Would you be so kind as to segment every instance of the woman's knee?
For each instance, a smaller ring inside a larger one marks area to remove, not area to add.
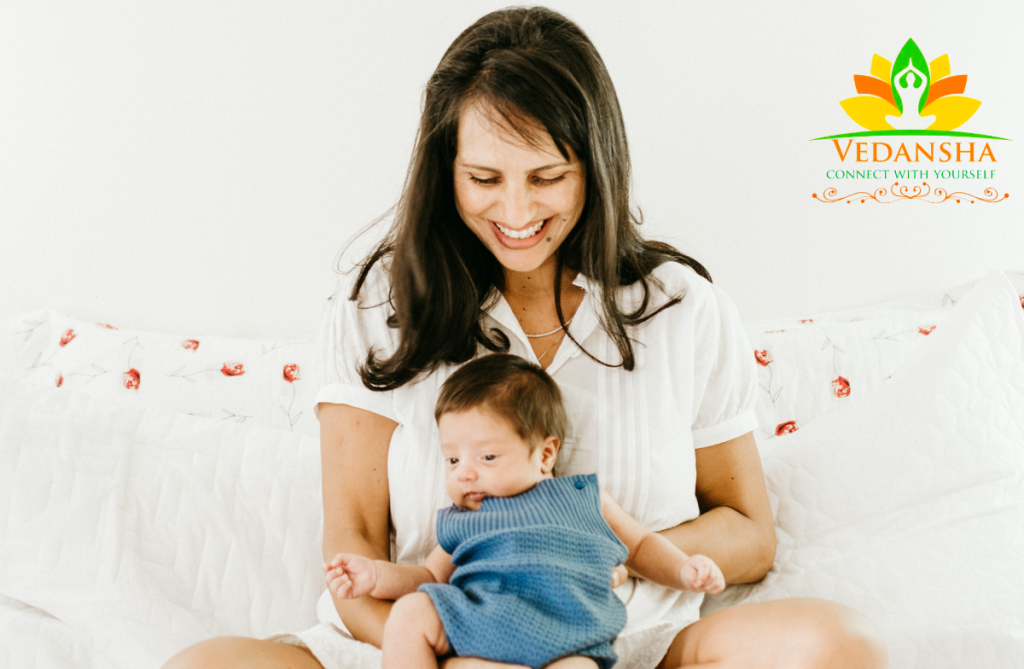
[[[252,669],[270,669],[288,667],[307,669],[324,669],[308,649],[288,644],[245,637],[217,637],[205,640],[182,650],[171,658],[163,665],[162,669],[229,669],[233,667]]]
[[[804,631],[796,641],[805,651],[803,666],[810,668],[827,667],[841,667],[845,669],[884,669],[888,663],[887,647],[883,635],[866,615],[850,607],[832,601],[807,599],[809,618],[808,623],[802,627]]]

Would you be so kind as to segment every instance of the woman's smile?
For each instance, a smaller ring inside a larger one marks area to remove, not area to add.
[[[488,221],[491,225],[499,242],[507,248],[516,250],[530,248],[541,241],[554,215],[536,224],[520,230],[511,229],[490,220]]]

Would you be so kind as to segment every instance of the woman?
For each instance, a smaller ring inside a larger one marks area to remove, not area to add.
[[[571,425],[559,456],[558,475],[596,472],[623,509],[686,552],[711,556],[731,583],[756,582],[772,567],[775,551],[774,526],[754,437],[756,366],[735,308],[701,264],[663,243],[643,240],[630,209],[628,147],[615,91],[596,49],[577,26],[552,10],[539,7],[505,9],[484,16],[455,39],[428,83],[415,154],[392,229],[328,309],[319,338],[321,376],[315,409],[321,424],[325,561],[344,551],[405,563],[421,562],[433,546],[433,511],[447,505],[433,407],[441,384],[459,365],[480,355],[505,350],[538,363],[556,379],[565,397]],[[887,653],[876,628],[859,612],[825,600],[797,599],[739,605],[699,619],[700,594],[672,591],[632,577],[615,590],[627,605],[629,621],[615,645],[622,667],[884,667]],[[321,601],[321,625],[304,632],[261,640],[228,637],[209,640],[179,653],[167,667],[355,667],[357,639],[379,647],[391,602],[364,599]],[[446,669],[506,666],[471,658],[451,658]]]

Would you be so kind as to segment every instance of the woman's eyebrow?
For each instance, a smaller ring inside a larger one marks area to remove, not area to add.
[[[570,163],[564,162],[560,162],[532,169],[529,173],[534,173],[557,167],[566,167],[570,166]],[[463,163],[459,166],[466,168],[477,169],[479,170],[493,172],[498,174],[502,174],[501,170],[494,168]]]

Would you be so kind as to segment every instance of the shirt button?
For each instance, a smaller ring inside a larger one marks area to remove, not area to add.
[[[587,483],[583,480],[577,480],[574,485],[577,489],[581,489],[585,487]]]

